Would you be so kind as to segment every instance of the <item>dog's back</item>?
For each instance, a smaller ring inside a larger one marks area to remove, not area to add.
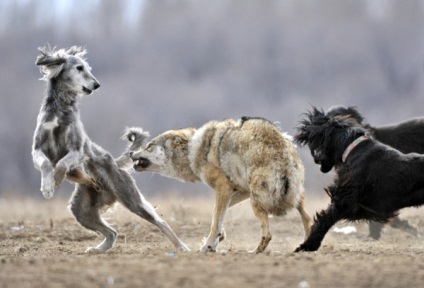
[[[396,124],[371,128],[373,132],[374,137],[379,141],[392,147],[400,151],[405,154],[413,152],[421,154],[424,154],[424,117],[412,119]]]
[[[354,119],[363,127],[371,131],[375,139],[400,151],[405,154],[413,152],[421,154],[424,154],[424,117],[420,117],[408,120],[395,124],[380,126],[374,126],[364,123],[364,118],[357,109],[356,107],[333,106],[326,112],[326,116],[334,117],[337,116],[345,116]]]
[[[213,164],[221,169],[226,176],[236,185],[244,190],[253,193],[261,191],[268,191],[258,195],[268,212],[277,215],[284,214],[288,207],[292,205],[296,206],[303,191],[304,169],[294,145],[288,138],[283,136],[280,130],[273,124],[267,120],[260,118],[243,118],[236,121],[231,119],[220,122],[213,121],[206,124],[197,131],[193,138],[199,133],[203,135],[203,142],[196,143],[196,156],[195,163]]]

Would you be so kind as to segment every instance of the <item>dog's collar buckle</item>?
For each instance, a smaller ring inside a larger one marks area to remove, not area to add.
[[[342,156],[342,162],[344,163],[346,160],[351,151],[361,142],[369,139],[369,137],[365,135],[362,135],[355,140],[347,147]]]

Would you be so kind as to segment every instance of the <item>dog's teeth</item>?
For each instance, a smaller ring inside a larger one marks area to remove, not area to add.
[[[138,160],[134,160],[134,165],[138,165],[140,161]]]

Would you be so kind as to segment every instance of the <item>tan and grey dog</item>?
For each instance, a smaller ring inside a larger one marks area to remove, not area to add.
[[[283,215],[291,208],[297,208],[302,218],[306,238],[309,235],[311,220],[304,208],[303,184],[304,178],[304,169],[295,147],[288,135],[283,135],[275,125],[265,119],[244,117],[240,120],[210,121],[198,129],[190,128],[168,131],[154,138],[144,146],[138,140],[138,129],[129,129],[126,136],[133,143],[129,148],[129,154],[132,158],[135,170],[156,172],[164,176],[190,182],[201,181],[216,190],[216,199],[210,232],[203,245],[200,249],[201,252],[216,251],[217,244],[224,239],[223,222],[227,208],[250,197],[253,211],[261,223],[262,237],[260,242],[254,252],[259,253],[265,250],[271,239],[268,218],[268,214]]]

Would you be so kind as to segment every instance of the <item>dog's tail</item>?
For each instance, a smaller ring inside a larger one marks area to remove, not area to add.
[[[130,157],[130,152],[136,151],[136,150],[140,149],[145,142],[150,136],[149,132],[145,131],[141,128],[137,127],[127,127],[125,130],[123,135],[121,139],[130,141],[130,143],[126,151],[118,158],[114,160],[120,169],[129,170],[131,169],[133,165],[132,161]]]
[[[140,142],[140,144],[144,144],[143,143],[146,139],[150,137],[150,133],[148,131],[144,131],[142,128],[138,127],[127,127],[124,132],[123,136],[121,137],[124,141],[125,139],[133,143],[137,141],[138,142]]]

